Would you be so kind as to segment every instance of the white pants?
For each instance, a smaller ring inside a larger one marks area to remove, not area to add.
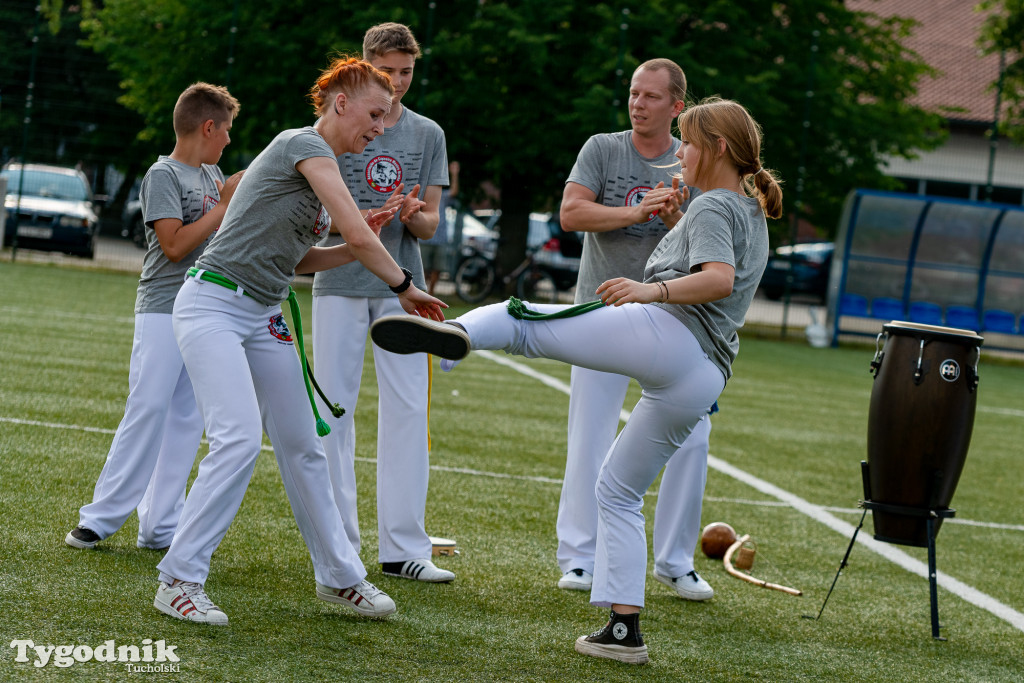
[[[171,314],[137,313],[129,371],[129,392],[124,415],[117,429],[105,462],[95,486],[92,502],[80,508],[79,524],[106,538],[118,530],[138,507],[139,525],[137,543],[139,547],[163,548],[170,545],[183,504],[187,482],[203,432],[203,422],[196,405],[192,387],[174,337]]]
[[[348,541],[328,483],[327,463],[305,387],[297,352],[283,323],[275,325],[281,306],[267,306],[220,285],[191,278],[185,281],[174,304],[174,331],[186,366],[193,381],[197,402],[204,419],[210,452],[200,463],[198,475],[189,492],[172,545],[158,566],[161,581],[176,579],[205,583],[212,554],[220,543],[241,504],[261,448],[264,428],[272,443],[284,485],[295,518],[311,556],[317,582],[340,589],[358,584],[367,574],[358,556]]]
[[[431,544],[425,529],[425,512],[429,474],[427,410],[429,360],[426,354],[399,355],[372,346],[378,387],[377,484],[378,561],[384,563],[431,557]],[[354,463],[356,440],[354,417],[361,380],[368,329],[373,320],[386,315],[405,314],[397,298],[366,298],[316,295],[313,300],[313,343],[315,376],[328,398],[346,408],[346,414],[335,420],[324,407],[319,410],[333,431],[322,440],[328,457],[331,482],[349,540],[356,549],[360,548]]]
[[[556,525],[558,541],[557,559],[562,572],[577,568],[593,573],[598,517],[595,487],[600,467],[615,439],[621,408],[629,385],[629,377],[573,366],[571,373],[566,466]],[[699,534],[702,500],[706,481],[708,448],[711,424],[710,418],[704,418],[697,423],[679,450],[670,458],[663,474],[656,505],[654,527],[655,570],[663,576],[680,577],[693,570],[693,556]]]
[[[598,507],[598,522],[591,604],[607,607],[614,603],[643,606],[647,559],[647,545],[642,506],[645,492],[724,389],[725,378],[684,325],[667,312],[654,306],[629,304],[618,307],[606,307],[577,317],[544,321],[521,321],[509,316],[504,303],[476,309],[457,319],[469,333],[473,349],[498,349],[528,357],[546,357],[595,370],[634,377],[642,387],[642,396],[604,459],[595,488]],[[562,310],[565,306],[532,306],[543,312]]]

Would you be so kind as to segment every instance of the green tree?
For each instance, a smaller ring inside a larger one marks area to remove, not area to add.
[[[716,94],[741,100],[765,128],[765,163],[782,173],[791,210],[799,188],[804,213],[827,235],[833,233],[845,194],[854,186],[885,187],[888,181],[879,166],[883,155],[908,155],[941,142],[942,119],[907,104],[920,78],[932,70],[900,43],[913,27],[910,21],[852,12],[834,0],[736,4],[733,0],[629,0],[581,4],[567,0],[409,2],[396,9],[341,1],[324,5],[295,0],[219,5],[216,14],[197,0],[107,0],[84,24],[91,43],[121,76],[124,92],[119,100],[146,120],[141,138],[171,143],[170,112],[179,91],[194,80],[226,83],[229,53],[234,55],[228,86],[243,104],[227,159],[258,152],[278,130],[312,122],[305,94],[331,51],[358,52],[365,28],[382,20],[408,23],[429,52],[419,64],[417,76],[430,79],[408,95],[405,103],[438,121],[447,133],[450,157],[461,160],[466,193],[487,178],[500,187],[505,260],[516,263],[524,250],[528,211],[555,206],[580,145],[592,134],[627,128],[626,97],[631,72],[643,60],[660,56],[672,57],[686,69],[693,98]],[[787,219],[772,227],[776,238],[789,232]],[[237,10],[237,33],[230,34]]]
[[[1000,53],[1004,54],[1005,64],[1001,83],[997,82],[992,86],[1000,89],[1002,99],[1007,105],[1006,113],[1007,117],[1001,121],[1001,129],[1018,143],[1024,144],[1024,0],[984,0],[978,7],[979,11],[991,12],[983,24],[979,42],[986,54]]]
[[[139,114],[116,104],[120,89],[117,74],[108,70],[106,60],[82,44],[81,22],[84,7],[53,0],[41,3],[38,15],[35,1],[11,0],[0,5],[0,42],[5,46],[0,55],[0,161],[23,156],[29,161],[81,166],[88,174],[95,190],[104,194],[109,188],[104,174],[110,163],[127,169],[142,155],[134,134],[143,125]],[[25,125],[26,102],[32,70],[34,36],[36,40],[30,124]],[[112,201],[104,212],[105,218],[120,216],[120,205]]]

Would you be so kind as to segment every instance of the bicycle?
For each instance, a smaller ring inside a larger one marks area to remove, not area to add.
[[[494,291],[499,280],[496,261],[496,257],[489,257],[477,249],[471,247],[463,250],[464,256],[456,270],[454,276],[456,295],[467,303],[478,303],[484,300]],[[520,300],[538,303],[558,303],[558,291],[554,277],[535,259],[538,248],[527,250],[524,260],[509,273],[500,277],[502,288],[507,287],[509,283],[516,281],[516,295]]]

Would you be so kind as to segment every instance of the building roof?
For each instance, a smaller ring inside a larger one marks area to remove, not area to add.
[[[989,86],[997,80],[999,71],[999,56],[995,54],[983,56],[976,42],[986,14],[974,11],[978,0],[847,0],[846,5],[850,10],[871,12],[883,17],[900,16],[914,18],[918,23],[904,45],[916,52],[930,65],[940,71],[938,77],[921,79],[918,93],[910,102],[929,110],[938,112],[952,121],[992,123],[997,93]],[[963,111],[946,111],[949,106]]]

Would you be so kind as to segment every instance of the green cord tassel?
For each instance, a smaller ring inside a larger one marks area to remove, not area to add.
[[[308,362],[305,351],[302,330],[301,314],[294,290],[289,286],[288,301],[295,328],[295,335],[302,366],[304,382],[316,422],[316,431],[319,436],[327,436],[331,431],[330,426],[320,417],[313,395],[313,390],[311,386],[311,381],[324,402],[331,407],[332,416],[341,417],[345,411],[337,403],[333,403],[328,400],[313,377],[311,368]]]
[[[507,306],[509,315],[517,319],[532,321],[549,320],[573,317],[604,307],[604,303],[599,300],[571,306],[565,309],[552,313],[543,313],[530,309],[518,298],[511,296]]]

